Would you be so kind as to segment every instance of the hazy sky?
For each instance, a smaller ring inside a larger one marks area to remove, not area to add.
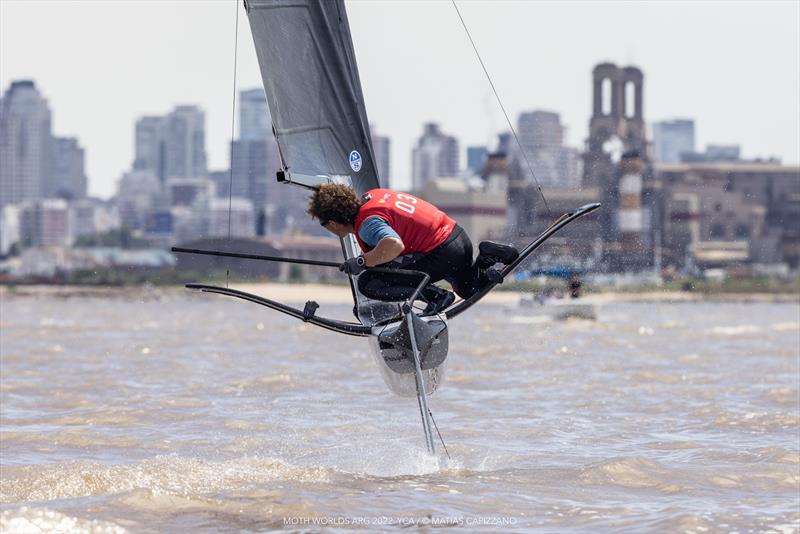
[[[698,150],[708,143],[741,143],[745,157],[775,155],[792,164],[800,162],[800,1],[773,2],[716,1],[706,2],[459,1],[459,6],[513,121],[521,111],[544,109],[559,112],[568,130],[568,144],[580,147],[587,136],[591,101],[591,68],[603,60],[639,66],[645,74],[644,112],[647,122],[680,117],[695,118]],[[235,8],[239,10],[238,89],[262,86],[249,27],[241,3],[233,0],[139,1],[0,0],[0,85],[5,92],[12,80],[32,77],[51,105],[55,135],[78,137],[87,151],[86,164],[92,194],[110,197],[120,176],[132,163],[134,122],[142,114],[165,114],[177,104],[197,104],[206,110],[207,149],[210,169],[227,169],[231,119]],[[355,0],[347,5],[369,117],[377,132],[392,137],[392,172],[401,186],[409,180],[411,147],[427,121],[438,121],[445,132],[458,136],[462,147],[491,142],[506,125],[450,1],[383,1]]]

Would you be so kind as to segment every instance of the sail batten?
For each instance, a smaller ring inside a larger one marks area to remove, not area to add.
[[[246,0],[246,8],[273,123],[273,131],[278,142],[282,163],[290,181],[302,183],[308,179],[322,181],[327,177],[349,177],[353,186],[359,194],[379,186],[368,122],[347,16],[343,0]]]

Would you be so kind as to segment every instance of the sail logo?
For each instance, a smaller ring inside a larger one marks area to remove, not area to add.
[[[350,166],[354,172],[359,172],[362,166],[362,158],[359,152],[353,149],[349,156],[349,162]]]

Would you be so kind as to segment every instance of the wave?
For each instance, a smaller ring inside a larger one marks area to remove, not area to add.
[[[332,469],[292,466],[279,459],[247,457],[233,460],[217,462],[169,455],[151,458],[136,464],[124,465],[109,465],[93,462],[77,461],[39,466],[3,466],[3,476],[0,480],[0,502],[5,503],[40,501],[117,493],[139,489],[145,489],[155,494],[180,495],[217,492],[229,489],[238,489],[284,480],[303,482],[326,482],[330,480]]]
[[[776,323],[771,326],[772,330],[777,331],[795,331],[800,330],[800,323],[796,322],[782,322],[780,323]]]
[[[738,326],[717,326],[710,329],[710,333],[722,336],[737,336],[751,334],[760,332],[762,330],[760,327],[753,325],[740,325]]]
[[[124,534],[128,531],[122,527],[113,523],[97,520],[89,520],[72,517],[50,509],[42,508],[22,507],[16,510],[7,510],[0,513],[0,532],[7,534],[29,534],[51,532],[68,532],[72,534]]]
[[[684,490],[682,486],[674,482],[674,474],[672,470],[654,461],[639,457],[626,457],[624,458],[615,458],[587,466],[579,478],[585,483],[596,485],[613,485],[627,488],[652,489],[662,492],[672,494],[678,493]]]

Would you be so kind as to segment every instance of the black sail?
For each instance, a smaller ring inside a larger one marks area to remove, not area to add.
[[[359,194],[379,186],[368,122],[348,21],[343,0],[245,0],[246,7],[284,171],[290,181],[309,186],[348,177]]]

